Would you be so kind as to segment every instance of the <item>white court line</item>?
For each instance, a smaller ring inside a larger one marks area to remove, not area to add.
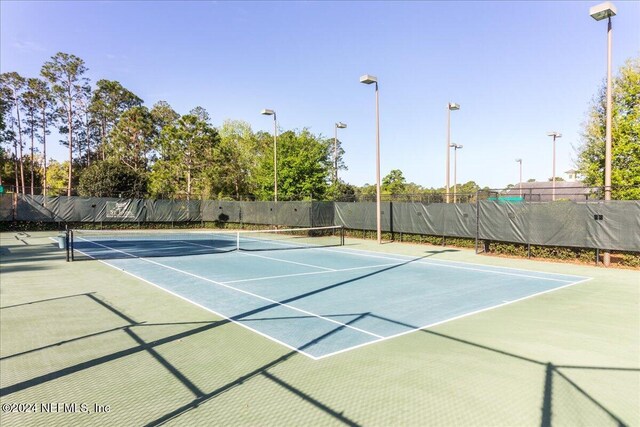
[[[542,272],[534,270],[524,269],[511,267],[495,266],[485,264],[473,263],[461,261],[443,260],[444,264],[431,260],[425,260],[423,259],[415,262],[422,264],[433,265],[452,268],[465,268],[460,266],[451,265],[445,263],[451,263],[467,265],[471,265],[488,268],[493,268],[550,275],[574,277],[578,279],[588,279],[588,277],[568,274]],[[375,255],[381,253],[362,249],[352,249],[346,248],[342,250],[327,247],[313,246],[306,246],[300,245],[301,248],[305,248],[313,250],[318,250],[341,253],[346,253],[360,256],[387,259],[399,261],[414,260],[420,259],[408,255],[394,254],[403,258],[395,258],[387,256]],[[501,271],[482,269],[474,269],[470,267],[465,267],[469,270],[500,274],[534,278],[544,280],[556,281],[568,283],[573,281],[564,279],[557,279],[546,277],[533,276],[511,273]],[[278,245],[289,246],[292,244],[278,242],[274,240],[269,242]],[[247,238],[250,240],[261,240],[255,239]],[[365,254],[359,253],[360,252],[365,252]]]
[[[281,262],[293,264],[325,270],[332,271],[338,271],[335,269],[309,264],[293,261],[281,259],[277,258],[269,257],[262,255],[246,253],[246,252],[237,251],[240,255],[252,256]],[[187,244],[216,249],[218,248],[210,245],[200,244],[192,242],[186,241],[180,241]],[[232,283],[230,282],[223,282],[226,283]]]
[[[257,257],[281,262],[294,264],[304,266],[320,269],[325,270],[332,272],[338,271],[336,269],[328,268],[329,267],[324,267],[293,261],[276,258],[270,257],[265,256],[256,254],[252,254],[244,252],[239,252],[241,255]]]
[[[566,274],[549,272],[545,272],[521,268],[499,266],[461,261],[445,260],[440,260],[440,262],[479,266],[481,267],[503,269],[508,270],[528,272],[542,274],[573,277],[577,279],[590,279],[593,277],[582,276],[570,274]],[[398,254],[394,254],[395,256],[404,257],[399,259],[390,257],[380,256],[376,256],[372,254],[381,254],[381,252],[374,251],[363,249],[357,249],[345,248],[341,250],[324,247],[309,248],[313,249],[332,252],[344,253],[368,257],[374,257],[388,259],[404,260],[409,259],[416,259],[414,256]],[[450,266],[447,264],[436,264],[436,262],[432,260],[423,260],[420,262],[427,264],[434,263],[435,265]],[[493,270],[483,270],[486,272],[497,272]]]
[[[368,345],[377,343],[395,338],[439,325],[456,320],[505,306],[544,294],[556,291],[564,288],[582,283],[594,279],[592,278],[586,278],[586,279],[572,283],[567,284],[562,286],[533,294],[517,299],[482,309],[456,316],[451,318],[436,322],[417,328],[406,331],[393,335],[388,336],[377,340],[364,343],[354,346],[342,349],[335,352],[325,354],[321,356],[317,356],[315,360],[318,360],[333,356],[338,354],[357,349]]]
[[[552,278],[500,271],[454,265],[439,263],[434,261],[417,258],[413,258],[409,256],[404,256],[407,258],[397,258],[381,255],[363,254],[356,252],[353,250],[337,250],[325,248],[315,248],[313,249],[332,252],[347,253],[359,256],[391,260],[407,262],[413,260],[412,264],[430,265],[456,269],[460,269],[480,272],[492,274],[499,274],[512,276],[529,278],[567,283],[573,283],[572,280]],[[530,270],[521,270],[513,268],[509,268],[512,270],[521,271],[528,271],[543,274],[550,274],[559,275],[561,274],[553,273],[538,272]],[[487,267],[487,266],[480,264],[467,263],[459,262],[462,264],[475,265]],[[578,278],[585,278],[582,276],[572,276]],[[495,267],[499,269],[504,267]]]
[[[428,328],[497,308],[585,282],[593,279],[592,277],[572,276],[584,279],[510,301],[505,301],[500,304],[464,314],[392,335],[384,337],[370,333],[348,325],[310,313],[313,317],[320,317],[332,322],[379,337],[379,339],[346,348],[319,356],[314,356],[304,351],[300,350],[252,328],[240,322],[236,321],[199,304],[126,271],[121,270],[128,274],[193,304],[241,326],[277,343],[296,351],[314,360],[319,360],[372,344],[387,340]],[[394,258],[389,256],[373,255],[379,253],[371,251],[347,249],[340,250],[325,248],[309,248],[332,252],[350,254],[360,256],[393,260],[403,263],[416,258],[405,255],[398,255],[405,258]],[[502,274],[563,282],[570,282],[565,280],[488,270],[442,264],[427,260],[415,262],[420,264],[472,270],[488,273]],[[562,275],[557,273],[549,273],[508,267],[492,266],[482,264],[451,261],[453,263],[468,265],[474,265],[491,268],[500,268],[518,271],[526,271],[541,274]],[[103,245],[99,245],[135,258],[154,263],[155,262]],[[314,274],[326,274],[330,272],[320,272],[302,273],[297,275]],[[387,265],[358,267],[353,269],[375,268]],[[114,268],[121,269],[103,261],[99,261]],[[155,263],[161,266],[174,269],[159,263]],[[227,286],[232,289],[242,291],[233,287]],[[186,271],[182,273],[192,275]],[[246,280],[260,280],[264,278]],[[390,265],[400,265],[395,263]],[[339,272],[344,270],[335,270]],[[301,310],[291,307],[295,310]],[[209,279],[201,278],[208,281]],[[366,252],[365,254],[358,252]]]
[[[519,271],[530,272],[540,274],[549,274],[559,276],[567,276],[582,279],[587,278],[583,276],[565,275],[558,273],[551,273],[510,267],[494,266],[483,264],[458,261],[444,261],[444,262],[485,267],[485,269],[481,269],[469,267],[465,267],[447,264],[438,263],[437,261],[421,259],[406,255],[398,255],[406,258],[397,258],[381,255],[374,255],[380,252],[369,251],[361,249],[333,249],[326,247],[315,247],[311,246],[307,249],[350,254],[359,256],[386,259],[400,261],[405,261],[413,259],[420,264],[441,266],[443,267],[463,269],[488,273],[492,273],[531,278],[569,283],[573,280],[559,279],[527,275],[486,269],[487,268],[495,268]],[[273,241],[274,244],[286,245],[288,244]],[[358,253],[360,252],[366,252],[366,254]]]
[[[385,264],[366,266],[334,270],[330,271],[320,271],[300,273],[272,276],[267,276],[255,278],[230,281],[225,281],[226,284],[247,282],[264,280],[281,278],[285,278],[301,276],[310,275],[324,274],[328,274],[336,272],[345,272],[364,269],[370,269],[387,267],[394,266],[399,266],[405,263],[388,263],[390,264]]]
[[[214,314],[233,323],[251,331],[261,336],[286,347],[290,349],[298,352],[314,360],[318,360],[317,356],[314,356],[302,350],[301,350],[249,326],[246,324],[232,319],[210,308],[204,306],[183,296],[173,292],[148,280],[129,272],[105,261],[97,259],[81,250],[75,249],[77,251],[95,260],[108,266],[142,281],[172,295],[190,303],[198,307]]]
[[[245,294],[278,305],[292,309],[299,312],[349,328],[365,334],[379,338],[382,338],[382,336],[338,321],[295,307],[254,293],[230,286],[220,282],[182,270],[145,258],[141,258],[123,251],[95,242],[87,241],[87,242],[119,252],[140,260],[166,268],[192,277]]]

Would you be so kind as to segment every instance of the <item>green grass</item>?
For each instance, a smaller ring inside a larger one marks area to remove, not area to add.
[[[472,250],[400,243],[381,244],[350,238],[349,247],[418,256],[430,253],[435,258],[594,277],[587,282],[317,361],[312,360],[97,261],[65,263],[63,254],[49,239],[53,232],[32,232],[27,235],[0,233],[0,384],[3,404],[59,402],[110,405],[109,413],[0,413],[2,425],[142,425],[166,420],[175,425],[478,425],[639,425],[640,415],[640,279],[637,271],[474,255]]]

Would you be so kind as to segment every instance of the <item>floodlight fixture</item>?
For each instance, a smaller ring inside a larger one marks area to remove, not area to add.
[[[377,77],[370,75],[366,74],[360,77],[360,83],[367,84],[371,84],[376,83],[376,85],[378,81]]]
[[[275,111],[270,109],[263,109],[261,112],[262,115],[276,115]]]
[[[456,103],[451,103],[451,101],[448,105],[449,110],[458,110],[460,109],[460,105]]]
[[[606,2],[599,4],[590,8],[589,11],[590,16],[597,21],[598,21],[615,16],[617,14],[617,10],[615,6],[610,2]]]

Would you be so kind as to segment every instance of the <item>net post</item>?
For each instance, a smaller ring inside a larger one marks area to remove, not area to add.
[[[236,233],[236,250],[239,251],[240,249],[240,233],[238,230]]]
[[[67,262],[71,261],[70,260],[70,243],[69,232],[68,227],[65,231],[65,238],[64,236],[65,241],[66,261]]]
[[[69,231],[69,243],[70,251],[71,261],[75,261],[74,256],[74,234],[72,229],[70,230]]]
[[[340,228],[340,245],[343,246],[344,246],[345,240],[345,228],[343,224]]]

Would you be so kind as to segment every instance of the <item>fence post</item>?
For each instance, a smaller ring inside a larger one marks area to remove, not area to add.
[[[394,229],[393,224],[393,202],[391,201],[389,201],[389,224],[391,236],[391,240],[394,241],[395,241]]]
[[[479,212],[480,208],[479,203],[479,190],[477,190],[476,193],[476,223],[475,250],[475,254],[478,254],[479,240],[479,217],[480,219]]]

